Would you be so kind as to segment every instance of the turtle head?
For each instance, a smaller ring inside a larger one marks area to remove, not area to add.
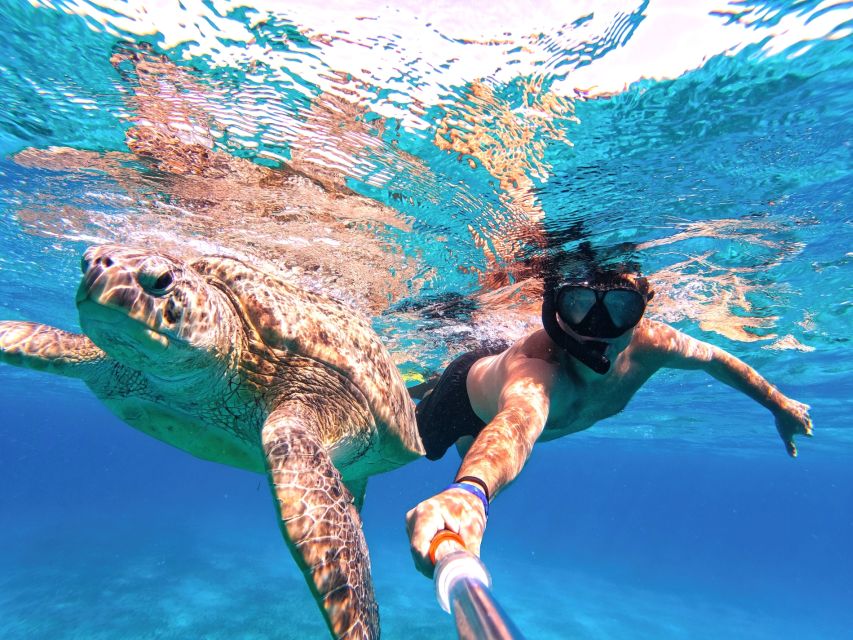
[[[84,254],[81,265],[83,276],[76,298],[82,329],[96,345],[123,364],[164,378],[181,377],[215,363],[221,363],[234,348],[233,333],[236,320],[233,308],[227,304],[221,293],[185,263],[167,255],[115,245],[102,245],[90,248]]]

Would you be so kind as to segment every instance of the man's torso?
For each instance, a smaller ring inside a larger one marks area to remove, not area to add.
[[[501,390],[517,376],[518,367],[512,366],[522,359],[531,358],[540,360],[533,369],[549,392],[548,418],[539,441],[546,441],[586,429],[601,420],[617,413],[625,407],[636,392],[658,368],[654,357],[650,357],[648,324],[645,320],[636,328],[628,346],[613,360],[610,371],[604,375],[594,374],[553,344],[543,330],[534,332],[502,353],[477,362],[468,374],[467,385],[473,411],[487,424],[498,414]]]

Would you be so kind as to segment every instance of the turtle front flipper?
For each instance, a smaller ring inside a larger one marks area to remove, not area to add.
[[[106,362],[110,358],[86,336],[67,332],[47,325],[17,321],[0,321],[0,362],[76,378],[87,378],[93,368]]]
[[[379,617],[371,580],[368,550],[353,497],[344,484],[319,438],[313,411],[300,403],[289,403],[278,408],[267,418],[262,431],[262,439],[271,485],[278,503],[282,529],[292,554],[302,570],[334,637],[341,639],[373,639],[379,637]]]

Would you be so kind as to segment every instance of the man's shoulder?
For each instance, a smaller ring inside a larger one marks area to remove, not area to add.
[[[683,334],[676,329],[665,323],[645,318],[635,327],[634,336],[631,342],[639,346],[649,347],[652,348],[665,346],[667,342]]]
[[[629,349],[633,358],[642,361],[651,358],[656,360],[662,356],[678,342],[678,337],[682,334],[670,326],[664,323],[644,318],[634,330]]]
[[[513,345],[507,354],[510,359],[531,359],[543,360],[547,362],[557,362],[558,354],[557,356],[558,348],[543,329],[539,329],[523,337]]]
[[[498,373],[505,379],[513,378],[520,369],[528,369],[532,366],[546,365],[550,368],[558,364],[558,358],[555,345],[543,330],[536,330],[518,340],[501,353],[480,359],[474,366],[477,376],[483,376],[490,372]]]
[[[680,357],[695,345],[697,341],[686,334],[665,323],[652,320],[644,319],[635,332],[631,346],[634,356],[638,361],[657,366],[668,366],[672,359]]]

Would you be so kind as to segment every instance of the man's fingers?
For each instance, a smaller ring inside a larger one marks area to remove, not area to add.
[[[786,440],[785,443],[786,449],[790,457],[795,458],[797,457],[797,450],[796,446],[792,440]]]
[[[425,556],[433,537],[441,530],[445,528],[443,519],[432,517],[425,521],[420,522],[410,538],[412,548],[418,551],[421,555]]]
[[[417,570],[426,576],[431,578],[433,573],[433,567],[423,551],[421,545],[417,543],[413,540],[410,549]]]
[[[406,514],[406,525],[409,536],[411,553],[418,571],[431,578],[435,569],[429,558],[429,549],[436,535],[443,530],[451,531],[461,536],[467,548],[479,556],[480,544],[485,524],[485,518],[482,505],[478,499],[466,492],[443,493],[421,503]]]
[[[410,540],[412,536],[415,528],[418,521],[418,505],[407,512],[405,519],[406,521],[406,528]]]
[[[480,538],[472,541],[467,544],[467,549],[473,554],[478,557],[480,556]]]
[[[426,559],[412,547],[411,551],[415,566],[418,571],[427,577],[431,578],[433,574],[434,566],[433,568],[427,559]]]
[[[455,514],[451,513],[446,513],[443,522],[443,527],[455,533],[460,534],[462,533],[462,528],[460,520]]]
[[[432,566],[428,559],[428,550],[434,536],[441,530],[445,529],[445,519],[439,514],[434,512],[421,515],[416,514],[407,519],[407,524],[410,529],[410,546],[416,565],[421,572],[431,576],[432,572]]]

